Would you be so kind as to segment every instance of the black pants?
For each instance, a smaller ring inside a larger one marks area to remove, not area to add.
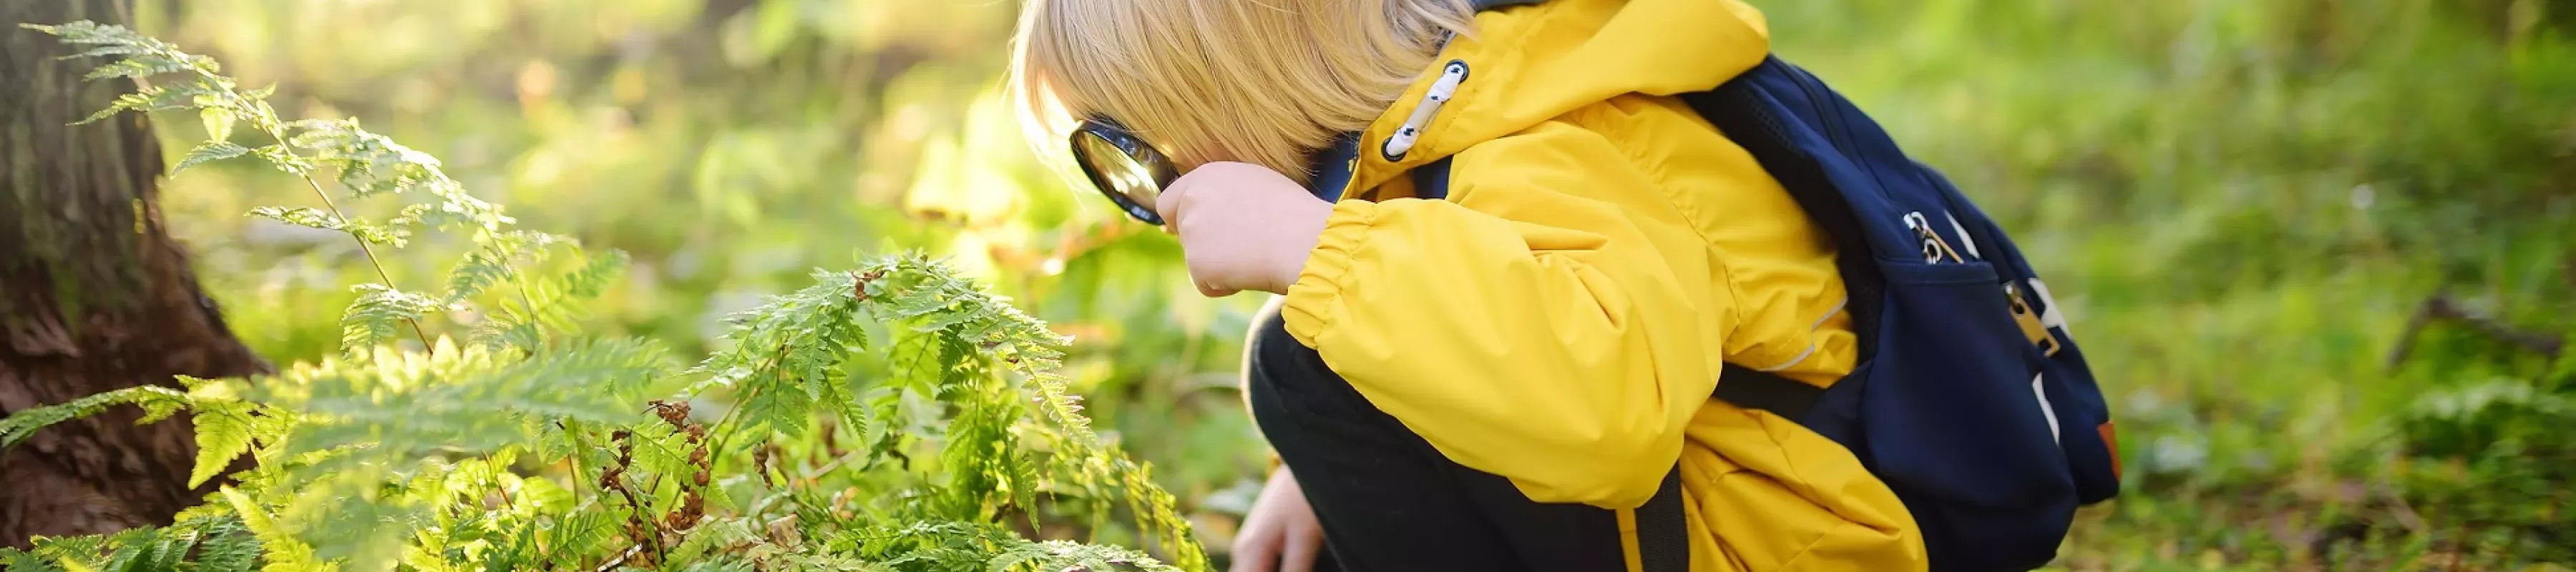
[[[1331,556],[1318,560],[1352,572],[1515,571],[1624,571],[1624,557],[1615,512],[1581,504],[1547,504],[1531,501],[1504,478],[1450,462],[1423,439],[1377,408],[1326,366],[1317,353],[1289,336],[1274,308],[1259,317],[1247,350],[1247,386],[1249,406],[1262,432],[1295,477],[1320,520]]]

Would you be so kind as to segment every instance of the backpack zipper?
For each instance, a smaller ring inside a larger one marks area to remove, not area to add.
[[[1794,77],[1795,82],[1824,127],[1837,152],[1847,155],[1853,154],[1852,145],[1847,141],[1843,126],[1827,104],[1827,100],[1815,91],[1823,88],[1814,77],[1803,69],[1799,69]]]

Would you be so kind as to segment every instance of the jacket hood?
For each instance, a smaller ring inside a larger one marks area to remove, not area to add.
[[[1625,94],[1674,95],[1710,89],[1759,64],[1769,53],[1767,26],[1760,12],[1738,0],[1480,0],[1475,31],[1452,39],[1421,77],[1363,132],[1344,141],[1342,152],[1357,151],[1356,162],[1318,165],[1318,194],[1337,199],[1343,189],[1369,189],[1416,166],[1447,157],[1478,143],[1509,135],[1579,108]],[[1448,101],[1422,126],[1412,148],[1392,159],[1382,152],[1386,142],[1426,100],[1448,63],[1464,62],[1468,72]],[[1325,182],[1339,179],[1347,171],[1350,185],[1327,189]]]

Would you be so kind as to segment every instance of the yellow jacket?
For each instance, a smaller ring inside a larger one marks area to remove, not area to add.
[[[1282,309],[1287,329],[1369,399],[1461,465],[1505,476],[1533,500],[1619,508],[1624,528],[1678,461],[1690,528],[1692,571],[1923,570],[1926,560],[1917,529],[1898,499],[1845,449],[1787,419],[1709,399],[1725,361],[1825,386],[1854,367],[1856,348],[1830,243],[1755,160],[1670,95],[1710,88],[1759,63],[1770,49],[1762,16],[1737,0],[1555,0],[1480,14],[1475,35],[1452,40],[1422,80],[1365,131],[1355,174]],[[1376,152],[1430,90],[1441,63],[1464,61],[1472,71],[1399,162]],[[1406,170],[1454,154],[1450,194],[1445,201],[1413,199]],[[1628,537],[1628,568],[1638,568],[1635,541]]]

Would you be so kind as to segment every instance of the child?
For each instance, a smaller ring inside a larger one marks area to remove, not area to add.
[[[1782,417],[1709,399],[1724,363],[1747,365],[1822,387],[1852,370],[1857,351],[1830,242],[1748,154],[1670,95],[1713,87],[1762,61],[1769,49],[1761,15],[1736,0],[1518,0],[1480,13],[1465,0],[1028,0],[1018,33],[1013,78],[1045,140],[1135,161],[1133,175],[1092,170],[1093,181],[1136,216],[1177,233],[1193,280],[1210,297],[1250,290],[1285,294],[1256,330],[1247,358],[1247,400],[1284,466],[1276,471],[1233,548],[1236,570],[1306,570],[1321,559],[1357,571],[1493,570],[1924,570],[1923,542],[1903,505],[1844,448]],[[1408,172],[1439,160],[1450,174],[1445,199],[1419,199]],[[1310,165],[1314,154],[1354,136],[1356,160]]]

